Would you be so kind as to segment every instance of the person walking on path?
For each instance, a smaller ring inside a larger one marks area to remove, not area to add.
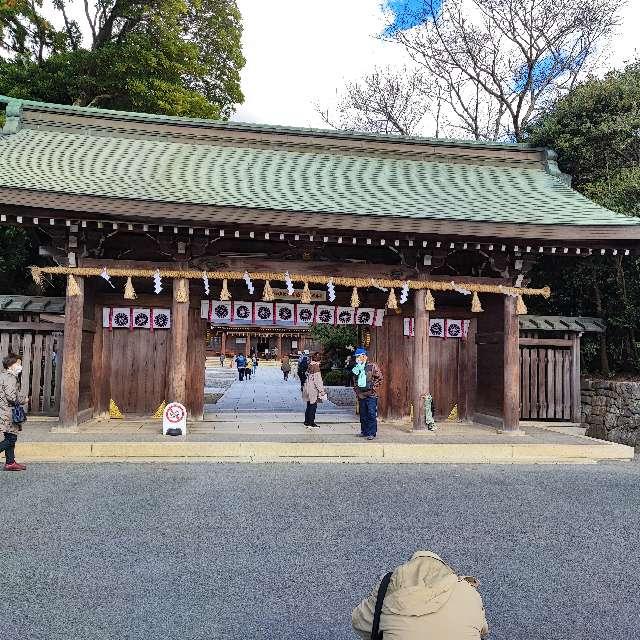
[[[352,627],[362,639],[378,638],[378,633],[382,632],[384,640],[420,640],[424,639],[477,640],[487,637],[489,631],[482,599],[478,592],[479,582],[471,576],[459,576],[436,554],[429,551],[417,551],[408,562],[400,566],[381,580],[371,593],[352,613]]]
[[[220,366],[223,367],[224,367],[225,360],[225,356],[222,352],[220,355]]]
[[[284,381],[287,381],[290,373],[291,371],[291,364],[290,364],[288,356],[284,356],[282,359],[281,370],[283,373]]]
[[[238,353],[235,359],[235,361],[237,368],[239,377],[239,381],[243,381],[245,372],[246,364],[247,360],[244,354]]]
[[[22,370],[22,361],[18,356],[11,354],[3,359],[3,370],[0,374],[0,428],[3,432],[4,438],[0,443],[0,451],[4,451],[6,460],[4,467],[5,471],[21,471],[26,470],[26,466],[16,462],[14,452],[18,434],[22,429],[22,424],[13,421],[15,407],[24,405],[28,402],[26,396],[20,393],[20,386],[18,378]]]
[[[249,380],[250,380],[253,372],[253,360],[249,357],[246,361],[245,373],[245,377]]]
[[[304,389],[304,385],[306,380],[310,360],[308,354],[308,349],[303,354],[299,354],[297,369],[297,373],[300,381],[301,389]]]
[[[365,437],[369,440],[373,440],[377,434],[377,415],[378,395],[377,391],[383,379],[382,373],[377,364],[368,361],[367,351],[362,347],[358,347],[355,352],[356,365],[352,369],[354,380],[354,389],[358,400],[361,429],[360,437]]]
[[[259,362],[257,354],[258,353],[254,354],[253,358],[252,358],[254,370],[256,370],[258,366]]]
[[[320,368],[320,354],[316,352],[312,355],[302,390],[302,398],[308,403],[305,412],[305,419],[304,423],[307,429],[311,430],[320,428],[315,421],[317,407],[317,403],[327,399],[327,395],[323,383]]]

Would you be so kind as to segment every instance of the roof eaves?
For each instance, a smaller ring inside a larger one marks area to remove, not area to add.
[[[262,124],[234,122],[135,112],[131,112],[67,105],[61,105],[25,100],[19,100],[6,96],[0,95],[0,103],[18,103],[22,109],[40,112],[94,116],[112,120],[134,121],[159,124],[182,125],[193,127],[205,127],[214,129],[269,133],[278,133],[303,136],[316,136],[337,139],[407,143],[419,145],[434,145],[446,147],[465,147],[478,149],[534,151],[543,151],[543,148],[533,146],[526,143],[508,143],[484,141],[435,138],[426,137],[376,134],[361,132]]]

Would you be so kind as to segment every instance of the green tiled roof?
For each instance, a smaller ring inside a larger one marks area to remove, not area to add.
[[[389,155],[308,150],[259,148],[239,142],[235,145],[171,141],[156,135],[145,138],[82,129],[24,128],[0,137],[0,187],[137,200],[305,212],[323,212],[419,219],[503,223],[569,225],[638,225],[640,220],[614,213],[586,199],[544,169],[543,163],[498,161],[468,158],[411,159]]]
[[[9,294],[11,295],[0,295],[0,312],[31,313],[42,313],[59,314],[64,313],[66,299],[61,297],[24,296]]]
[[[520,330],[553,331],[592,332],[602,333],[606,331],[606,322],[600,318],[588,317],[543,316],[535,315],[521,315],[518,317]]]

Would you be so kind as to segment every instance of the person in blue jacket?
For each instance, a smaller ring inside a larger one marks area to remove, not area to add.
[[[239,382],[244,380],[246,364],[247,360],[244,354],[239,353],[235,358],[235,362],[238,370]]]

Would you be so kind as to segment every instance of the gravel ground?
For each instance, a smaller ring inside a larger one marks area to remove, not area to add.
[[[421,548],[433,549],[461,572],[479,576],[493,638],[507,640],[638,639],[638,611],[640,466],[637,462],[587,466],[397,465],[315,465],[153,464],[31,465],[27,473],[2,474],[3,506],[0,522],[2,593],[0,600],[0,638],[17,636],[31,640],[153,639],[225,639],[339,640],[351,638],[350,610],[370,589],[376,578]]]

